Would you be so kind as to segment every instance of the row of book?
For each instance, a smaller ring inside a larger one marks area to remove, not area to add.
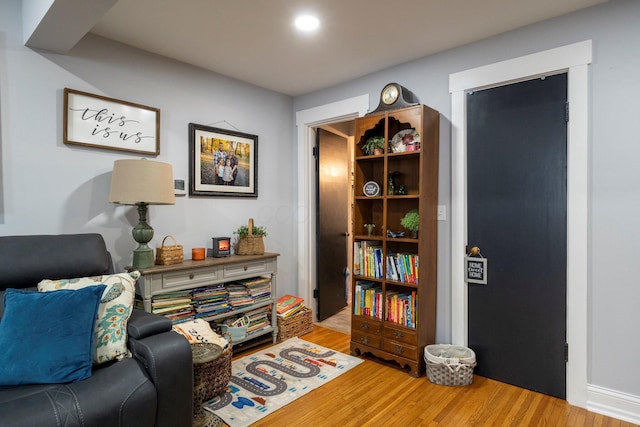
[[[384,277],[389,280],[417,284],[418,282],[418,276],[419,258],[417,254],[407,253],[388,253],[384,258],[382,248],[377,241],[356,241],[354,244],[354,275],[359,276],[363,276],[380,279]],[[386,266],[383,265],[383,258],[386,262]]]
[[[379,242],[373,241],[356,241],[354,244],[354,275],[358,275],[381,279],[383,276],[382,274],[383,268],[382,264],[383,260],[383,252]]]
[[[390,322],[412,328],[416,327],[418,316],[417,304],[418,296],[415,291],[409,292],[400,292],[392,290],[388,290],[385,295],[383,305],[383,293],[380,284],[367,281],[357,281],[354,288],[354,296],[353,313],[356,315],[378,319],[384,319]]]
[[[387,291],[386,295],[387,311],[386,320],[404,326],[412,328],[416,328],[418,314],[417,305],[418,294],[414,291],[410,293],[401,293],[394,291]]]
[[[269,277],[257,277],[254,278],[186,290],[168,292],[152,297],[152,313],[161,314],[169,318],[174,324],[197,318],[208,320],[213,317],[230,311],[245,308],[271,300],[271,282]]]
[[[366,281],[357,281],[354,288],[353,309],[354,314],[357,315],[381,319],[383,318],[382,294],[382,290],[379,284]]]
[[[387,262],[386,279],[414,284],[418,284],[418,276],[419,258],[417,254],[401,253],[391,254],[387,255]]]

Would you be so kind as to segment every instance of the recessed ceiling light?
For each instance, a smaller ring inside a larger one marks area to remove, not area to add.
[[[320,22],[315,16],[309,15],[302,15],[295,19],[295,25],[298,29],[302,31],[309,32],[316,30],[319,26]]]

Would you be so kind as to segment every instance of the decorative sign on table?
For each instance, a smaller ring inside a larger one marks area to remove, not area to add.
[[[72,144],[146,154],[158,155],[160,151],[159,129],[160,125],[160,109],[65,88],[64,93],[64,109],[63,140],[65,144]]]

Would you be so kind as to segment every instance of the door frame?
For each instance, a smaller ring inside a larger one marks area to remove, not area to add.
[[[589,109],[589,65],[592,61],[592,40],[588,40],[456,73],[450,74],[449,83],[452,107],[452,200],[451,217],[452,221],[451,264],[452,290],[452,343],[466,346],[468,339],[467,285],[464,280],[464,249],[467,243],[466,214],[467,209],[466,180],[466,94],[470,91],[499,86],[551,74],[566,72],[568,76],[568,90],[569,116],[567,142],[567,341],[569,345],[569,359],[567,364],[566,399],[570,404],[584,408],[587,404],[587,332],[588,240],[588,213],[589,183],[588,179]]]
[[[313,295],[313,291],[316,287],[316,250],[314,242],[314,237],[316,232],[315,217],[316,208],[315,169],[315,160],[312,154],[315,143],[315,135],[314,128],[333,123],[357,118],[363,116],[369,109],[369,95],[365,94],[313,108],[302,110],[296,112],[297,139],[297,167],[298,185],[297,189],[298,197],[297,215],[298,227],[298,295],[306,301],[306,306],[312,310],[312,319],[317,320],[316,306],[317,302]]]

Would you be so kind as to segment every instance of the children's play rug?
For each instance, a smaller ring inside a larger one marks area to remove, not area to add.
[[[265,416],[270,414],[314,389],[323,385],[361,363],[361,359],[337,352],[297,338],[292,338],[279,344],[232,362],[232,374],[226,393],[205,403],[204,407],[215,414],[232,427],[247,426]]]

